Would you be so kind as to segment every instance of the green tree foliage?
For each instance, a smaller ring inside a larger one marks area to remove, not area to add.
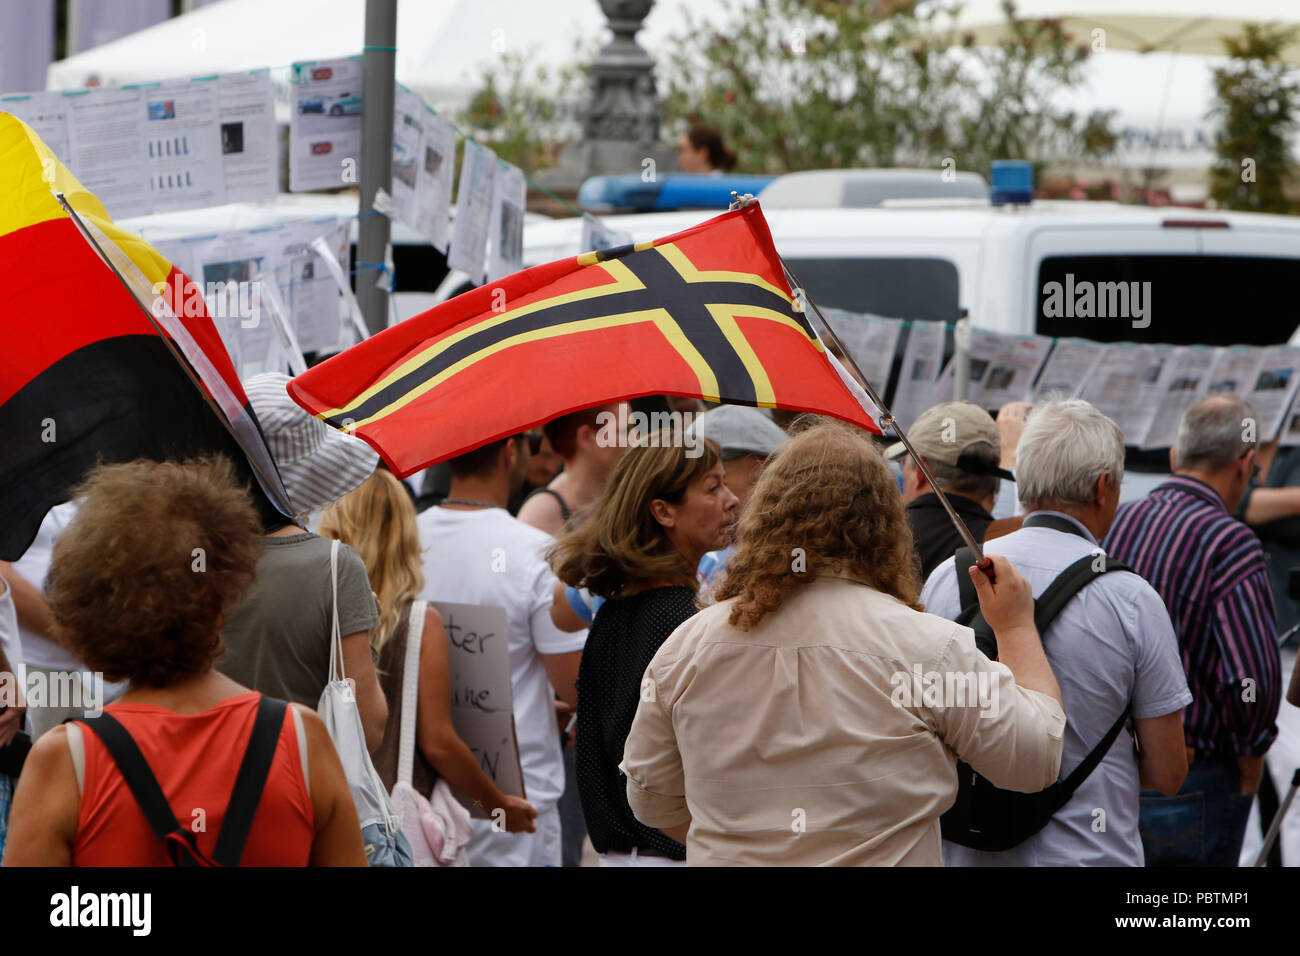
[[[1008,24],[998,45],[975,47],[973,36],[953,34],[951,12],[909,0],[760,0],[759,4],[729,0],[726,24],[714,29],[691,24],[677,40],[671,64],[659,74],[667,79],[666,115],[672,120],[709,123],[720,131],[746,171],[776,173],[805,169],[909,165],[938,167],[949,157],[961,168],[987,174],[993,158],[1021,158],[1040,165],[1055,159],[1101,158],[1114,149],[1107,113],[1080,116],[1057,105],[1053,95],[1080,79],[1082,66],[1093,51],[1052,20],[1018,21],[1012,2],[1003,3]]]
[[[1297,31],[1248,24],[1242,36],[1224,40],[1229,62],[1214,72],[1215,101],[1208,115],[1222,124],[1215,144],[1218,160],[1211,174],[1211,197],[1223,208],[1262,212],[1295,213],[1297,205],[1286,196],[1286,185],[1296,175],[1288,142],[1300,126],[1297,108],[1300,90],[1282,57],[1282,52],[1294,39]]]
[[[490,147],[499,157],[520,167],[526,174],[555,165],[560,151],[577,130],[571,106],[580,99],[584,72],[576,65],[555,71],[543,65],[533,66],[524,54],[508,50],[492,65],[481,70],[482,83],[466,108],[454,118],[458,126],[477,141]]]

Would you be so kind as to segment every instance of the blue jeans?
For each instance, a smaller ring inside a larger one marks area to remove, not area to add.
[[[1240,794],[1239,772],[1234,762],[1201,762],[1193,763],[1178,795],[1167,797],[1155,791],[1142,791],[1139,824],[1147,866],[1181,866],[1236,867],[1238,863],[1253,796]]]

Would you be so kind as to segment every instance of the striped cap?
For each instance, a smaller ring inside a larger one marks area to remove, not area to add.
[[[287,392],[288,375],[280,373],[264,373],[245,380],[244,388],[261,427],[295,511],[302,514],[319,510],[356,488],[375,471],[380,457],[365,442],[332,428],[300,407]]]

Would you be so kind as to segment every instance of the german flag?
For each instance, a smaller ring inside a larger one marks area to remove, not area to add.
[[[365,439],[400,477],[572,411],[645,395],[664,394],[830,415],[879,433],[838,373],[793,296],[758,205],[751,204],[666,238],[588,254],[535,267],[473,290],[361,342],[290,381],[289,390],[299,404],[328,423]]]
[[[31,543],[48,508],[68,499],[68,490],[99,462],[110,463],[138,458],[181,459],[217,452],[228,454],[247,480],[269,469],[267,497],[288,506],[273,465],[226,350],[204,307],[199,288],[149,245],[115,226],[96,197],[84,189],[29,127],[9,114],[0,113],[0,318],[0,560],[17,560]],[[85,227],[85,233],[54,194],[62,193]],[[165,341],[149,314],[168,329]],[[173,313],[167,300],[179,301]]]

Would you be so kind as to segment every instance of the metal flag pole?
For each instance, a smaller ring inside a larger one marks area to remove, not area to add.
[[[889,427],[900,440],[918,468],[926,478],[966,545],[972,552],[976,560],[976,565],[990,580],[994,580],[992,561],[983,554],[982,549],[964,522],[956,512],[947,496],[939,486],[924,459],[917,453],[892,413],[885,404],[824,316],[803,285],[778,253],[778,258],[792,286],[813,309],[830,341],[844,357],[871,400],[881,412],[880,427]],[[733,190],[731,209],[741,208],[756,200],[752,194],[739,195]]]

